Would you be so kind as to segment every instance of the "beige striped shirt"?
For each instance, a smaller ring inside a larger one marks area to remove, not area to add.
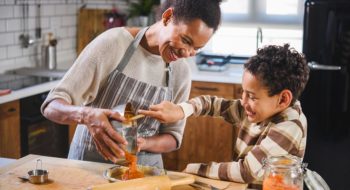
[[[220,117],[234,126],[239,128],[238,137],[234,148],[232,162],[219,163],[213,162],[206,164],[194,163],[188,164],[185,171],[191,173],[197,174],[211,178],[246,183],[260,183],[263,172],[262,167],[263,165],[262,160],[270,155],[284,155],[288,154],[297,156],[303,159],[306,143],[306,137],[307,123],[306,118],[302,112],[299,100],[292,106],[272,117],[260,123],[250,123],[245,114],[244,109],[241,105],[239,100],[230,100],[207,95],[197,97],[192,99],[187,102],[193,106],[193,109],[188,109],[188,106],[182,106],[187,116],[193,112],[193,116],[206,115]]]

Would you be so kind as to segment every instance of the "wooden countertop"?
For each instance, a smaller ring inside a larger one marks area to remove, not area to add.
[[[25,190],[38,189],[42,190],[49,189],[86,189],[94,185],[108,183],[108,181],[102,177],[102,172],[115,165],[109,164],[85,161],[73,160],[59,158],[34,155],[28,155],[4,167],[0,168],[0,189],[5,190],[9,189],[14,190],[27,189]],[[37,159],[41,159],[43,169],[49,170],[49,183],[40,185],[35,185],[28,182],[24,182],[20,179],[18,177],[27,175],[27,171],[35,169]],[[246,190],[246,184],[223,182],[222,183],[227,183],[227,189],[232,190]],[[185,185],[183,186],[177,186],[172,190],[194,190],[193,186]],[[214,180],[210,180],[209,182],[214,181],[210,184],[220,183],[220,181]],[[168,176],[173,175],[180,172],[168,172]],[[196,181],[200,179],[208,180],[210,179],[195,177]]]

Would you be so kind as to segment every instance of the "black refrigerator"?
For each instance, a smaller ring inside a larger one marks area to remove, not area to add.
[[[300,99],[302,104],[303,110],[308,120],[307,144],[304,161],[308,163],[308,168],[317,172],[324,178],[332,190],[350,190],[350,91],[350,75],[350,1],[344,0],[307,0],[305,4],[303,42],[303,52],[307,59],[310,69],[310,76],[309,81]]]

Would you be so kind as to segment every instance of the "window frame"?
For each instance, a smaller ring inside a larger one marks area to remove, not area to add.
[[[247,24],[253,24],[278,25],[293,25],[298,26],[302,25],[303,20],[304,4],[304,0],[298,0],[299,2],[298,1],[297,15],[293,16],[289,15],[269,15],[265,14],[266,0],[247,0],[248,2],[248,14],[222,13],[222,19],[223,23]]]

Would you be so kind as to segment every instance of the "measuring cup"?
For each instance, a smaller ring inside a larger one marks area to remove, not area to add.
[[[46,170],[43,170],[42,167],[42,163],[41,159],[38,159],[36,164],[36,168],[37,169],[28,171],[28,178],[30,183],[37,184],[42,184],[48,182],[48,173],[50,173]],[[40,161],[40,169],[38,169],[38,164]]]
[[[136,120],[133,120],[121,123],[121,122],[114,120],[110,121],[114,129],[124,138],[125,138],[128,143],[127,145],[122,147],[123,148],[130,153],[135,155],[137,152],[137,139],[138,135],[137,130],[137,124]],[[119,105],[113,108],[112,110],[118,112],[127,119],[135,116],[134,108],[130,102],[126,104]]]

